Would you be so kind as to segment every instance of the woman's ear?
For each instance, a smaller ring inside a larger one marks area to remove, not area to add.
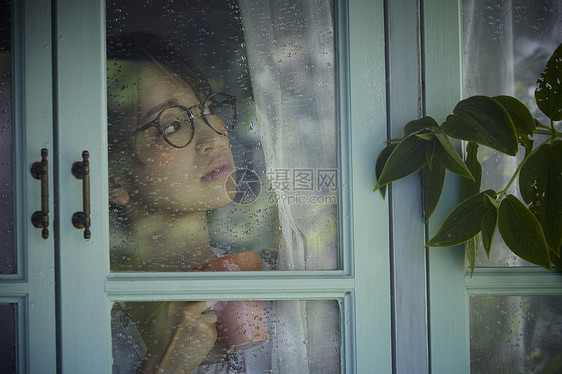
[[[120,186],[115,188],[110,188],[109,193],[109,199],[111,203],[118,205],[126,205],[129,201],[130,196],[128,192],[124,187]]]

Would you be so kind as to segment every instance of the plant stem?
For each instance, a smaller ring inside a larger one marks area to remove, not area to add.
[[[524,159],[520,162],[517,168],[506,186],[503,190],[499,191],[497,195],[497,199],[499,200],[500,196],[504,196],[507,192],[515,180],[525,162],[539,149],[542,144],[546,143],[546,141],[540,145],[532,150],[529,154],[525,155]],[[550,132],[549,134],[546,135],[550,135]]]
[[[527,155],[519,165],[506,186],[503,190],[499,191],[497,196],[498,200],[501,196],[507,195],[506,194],[508,190],[515,180],[522,167],[529,157],[533,152],[532,152],[528,155]]]
[[[545,129],[550,130],[550,127],[546,125],[542,124],[542,123],[537,121],[536,126],[537,127],[539,127]]]
[[[518,166],[508,183],[504,189],[498,192],[497,197],[498,199],[502,196],[506,195],[507,192],[515,180],[525,162],[545,143],[550,140],[554,140],[558,137],[562,137],[562,132],[557,131],[554,125],[554,121],[550,120],[551,127],[549,128],[546,126],[540,126],[548,130],[543,130],[537,129],[534,134],[539,134],[544,135],[551,136],[551,138],[546,140],[527,154]]]
[[[558,137],[562,135],[562,133],[559,132],[553,129],[554,130],[547,130],[549,131],[543,130],[537,130],[536,129],[535,134],[548,135],[554,137]]]

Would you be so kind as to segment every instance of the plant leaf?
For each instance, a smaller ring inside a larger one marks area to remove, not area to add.
[[[427,165],[422,168],[423,204],[425,221],[427,223],[437,205],[441,195],[445,179],[446,169],[436,162],[434,166],[431,170]]]
[[[539,222],[533,213],[520,201],[514,196],[510,194],[502,201],[498,211],[498,229],[507,246],[518,256],[527,261],[545,268],[551,271],[551,263],[545,238]]]
[[[432,141],[434,137],[434,134],[432,133],[427,132],[424,132],[420,133],[416,133],[415,136],[422,140],[427,141]]]
[[[546,240],[549,249],[559,256],[559,250],[562,244],[562,141],[558,140],[550,144],[546,143],[537,148],[534,152],[526,161],[522,167],[520,172],[519,181],[520,190],[524,201],[529,205],[529,210],[536,216],[542,227]]]
[[[546,116],[555,121],[562,120],[562,84],[561,80],[562,74],[562,44],[557,47],[557,48],[547,63],[537,82],[537,88],[535,92],[535,97],[538,107]]]
[[[377,180],[379,179],[383,169],[386,164],[389,157],[393,150],[396,148],[397,144],[389,144],[382,150],[377,159],[375,169],[376,176]],[[380,192],[381,194],[383,199],[385,199],[386,191],[386,186],[384,186],[380,188]]]
[[[562,258],[553,253],[551,253],[550,256],[552,264],[554,264],[558,269],[558,271],[562,271]],[[562,253],[562,249],[561,247],[561,251]]]
[[[481,225],[483,216],[489,208],[490,204],[486,202],[487,198],[484,194],[495,195],[494,190],[487,190],[472,196],[457,205],[446,218],[438,232],[427,244],[429,246],[436,246],[436,247],[457,245],[462,243],[473,237],[481,231]]]
[[[472,277],[476,266],[476,262],[478,257],[479,245],[480,243],[479,236],[478,234],[468,240],[465,244],[465,253],[467,257],[470,267],[471,272],[469,277]]]
[[[435,149],[437,142],[438,141],[434,140],[426,147],[426,155],[427,165],[431,170],[433,163],[433,161],[435,153]]]
[[[493,242],[494,237],[497,226],[497,207],[493,207],[487,211],[484,215],[482,219],[482,229],[481,234],[483,243],[487,257],[489,258],[491,246]]]
[[[403,131],[405,136],[407,136],[422,130],[434,130],[438,128],[438,123],[431,117],[427,116],[419,119],[408,122],[404,127]]]
[[[447,119],[441,127],[446,134],[452,137],[469,141],[474,141],[480,144],[485,145],[498,151],[509,155],[513,155],[517,154],[518,148],[518,143],[515,128],[511,119],[506,110],[496,101],[490,97],[482,96],[474,96],[459,102],[453,110],[453,114],[447,117]]]
[[[533,139],[529,136],[532,136],[536,129],[535,121],[530,112],[524,104],[515,98],[510,96],[496,96],[492,98],[500,103],[506,110],[513,122],[515,128],[519,143],[530,151],[533,147]]]
[[[468,142],[466,148],[466,158],[465,163],[468,169],[472,175],[474,179],[472,180],[465,178],[462,179],[462,185],[463,197],[466,198],[475,194],[479,192],[481,187],[482,167],[480,163],[477,158],[478,144],[474,142]]]
[[[396,180],[400,179],[413,173],[418,170],[426,164],[425,148],[429,143],[416,137],[415,134],[411,134],[402,140],[391,153],[381,173],[374,190],[376,190]]]
[[[469,179],[474,180],[472,175],[466,165],[462,160],[460,156],[456,151],[452,145],[448,137],[440,132],[434,134],[439,142],[435,146],[435,155],[442,165],[453,172],[462,176]]]

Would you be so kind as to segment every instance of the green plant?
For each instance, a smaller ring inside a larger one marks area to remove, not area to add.
[[[562,240],[562,135],[559,128],[562,118],[562,45],[560,45],[549,60],[537,83],[535,98],[538,108],[551,120],[547,126],[534,118],[524,104],[510,96],[474,96],[461,101],[455,107],[452,113],[440,126],[431,116],[408,122],[404,127],[404,137],[390,140],[377,159],[376,166],[377,183],[375,187],[385,197],[387,185],[421,169],[425,220],[429,219],[440,198],[447,169],[463,177],[462,182],[464,200],[451,211],[434,237],[429,240],[428,246],[451,246],[464,243],[472,274],[474,270],[478,251],[482,240],[488,258],[497,227],[508,248],[521,258],[552,271],[552,263],[562,270],[561,250]],[[482,168],[477,158],[478,146],[484,146],[511,156],[516,156],[521,145],[526,151],[506,187],[499,191],[489,190],[481,191]],[[467,141],[464,161],[452,145],[450,137]],[[517,177],[523,202],[509,192]],[[537,138],[543,141],[536,146]]]

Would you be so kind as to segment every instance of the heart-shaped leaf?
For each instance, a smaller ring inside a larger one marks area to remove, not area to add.
[[[546,65],[545,69],[541,74],[537,82],[537,88],[535,92],[535,99],[540,110],[548,117],[552,120],[557,121],[562,120],[562,45],[561,43],[550,58]]]
[[[517,154],[518,148],[518,143],[515,128],[511,119],[506,110],[496,101],[490,97],[482,96],[474,96],[459,102],[454,109],[452,115],[448,116],[446,121],[441,127],[446,134],[452,137],[469,141],[474,141],[478,143],[492,148],[498,151],[509,155],[513,155]]]
[[[422,168],[423,201],[425,222],[427,222],[435,209],[440,198],[443,188],[446,173],[446,169],[437,162],[431,170],[427,165]]]
[[[466,198],[480,192],[482,172],[482,167],[480,163],[477,158],[478,144],[474,142],[468,142],[466,148],[466,158],[465,163],[468,169],[472,175],[474,179],[473,180],[466,178],[462,178],[462,185],[463,197]]]
[[[429,168],[430,170],[433,166],[433,161],[435,154],[435,148],[438,141],[434,139],[426,148],[426,155],[427,165]]]
[[[557,254],[562,244],[562,141],[558,140],[550,144],[546,143],[537,148],[526,161],[520,170],[519,183],[520,189],[523,199],[529,206],[530,211],[536,216],[542,227],[549,249]]]
[[[481,231],[482,219],[484,215],[488,210],[490,206],[488,199],[485,195],[495,196],[494,190],[487,190],[472,196],[457,205],[446,218],[438,232],[426,245],[435,247],[450,246],[460,244],[473,237]]]
[[[390,155],[395,148],[396,148],[397,144],[389,144],[383,149],[379,155],[376,162],[375,171],[377,180],[379,179],[383,169]],[[381,194],[383,199],[385,199],[386,191],[386,186],[384,186],[380,188],[380,192]]]
[[[394,149],[389,156],[381,173],[374,190],[376,190],[396,180],[400,179],[413,173],[418,170],[426,164],[426,152],[425,148],[429,143],[416,137],[415,134],[411,134],[402,140]]]
[[[469,179],[474,180],[472,175],[466,165],[462,160],[459,154],[455,150],[447,136],[439,132],[434,135],[438,139],[438,143],[435,146],[435,154],[442,165],[453,172],[462,176]]]
[[[545,268],[551,271],[551,262],[547,245],[540,223],[532,212],[520,201],[514,196],[510,194],[502,201],[498,211],[498,229],[507,246],[518,256],[527,261]]]
[[[471,272],[470,274],[471,278],[475,269],[478,256],[478,253],[480,245],[479,235],[477,235],[465,242],[465,253],[467,257],[470,267]]]
[[[482,219],[482,229],[481,234],[483,243],[487,257],[489,258],[492,243],[494,238],[497,225],[497,207],[493,207],[487,211],[484,215]]]
[[[532,150],[533,146],[533,139],[529,137],[533,135],[536,129],[535,121],[530,112],[524,104],[515,98],[510,96],[496,96],[492,98],[500,103],[505,108],[512,120],[516,131],[519,143],[529,150]]]
[[[405,136],[424,130],[428,130],[432,131],[438,129],[438,123],[431,117],[427,116],[419,119],[408,122],[404,127],[403,131]]]

